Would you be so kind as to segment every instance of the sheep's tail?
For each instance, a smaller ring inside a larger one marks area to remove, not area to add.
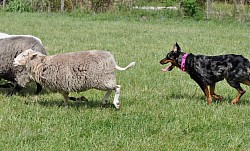
[[[133,67],[136,63],[135,62],[131,62],[129,65],[123,68],[117,65],[115,67],[117,70],[122,71],[126,70],[131,67]]]
[[[248,65],[247,71],[249,76],[248,77],[249,82],[250,80],[250,62],[248,62],[248,63],[247,67]]]

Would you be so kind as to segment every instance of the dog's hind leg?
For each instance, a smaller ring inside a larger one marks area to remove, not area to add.
[[[250,86],[250,81],[249,80],[245,80],[245,81],[240,82],[244,84]]]
[[[246,91],[242,89],[243,88],[239,85],[241,84],[237,82],[229,81],[227,78],[227,82],[228,82],[230,86],[234,87],[238,92],[238,95],[232,100],[232,104],[237,104],[237,103],[240,99],[242,96]]]
[[[213,85],[210,85],[210,95],[215,99],[219,101],[222,100],[222,96],[216,94],[215,91],[215,84],[211,84]]]
[[[232,100],[232,104],[238,104],[236,103],[240,100],[241,96],[245,93],[245,89],[244,91],[241,87],[240,89],[237,89],[238,93],[238,94],[235,99]]]

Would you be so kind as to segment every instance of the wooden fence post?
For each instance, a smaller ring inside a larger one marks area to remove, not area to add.
[[[181,16],[181,0],[178,0],[178,16]]]
[[[207,0],[207,6],[206,19],[209,19],[210,15],[211,3],[211,1],[209,0]]]
[[[61,0],[61,12],[65,11],[64,10],[64,0]]]
[[[233,15],[236,19],[237,15],[237,11],[238,13],[237,6],[237,0],[233,0],[234,4],[234,10]]]
[[[6,2],[6,0],[3,0],[3,8],[5,8]]]

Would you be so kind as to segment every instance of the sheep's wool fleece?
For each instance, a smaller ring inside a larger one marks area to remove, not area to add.
[[[110,52],[104,51],[94,50],[86,51],[66,53],[58,54],[50,56],[38,57],[32,61],[29,61],[26,68],[30,68],[33,77],[37,82],[46,87],[51,89],[51,90],[71,92],[69,91],[83,91],[94,88],[94,89],[105,90],[115,89],[116,84],[115,75],[115,68],[116,64],[113,56]]]
[[[2,38],[0,40],[0,79],[2,78],[6,80],[14,82],[17,81],[18,85],[25,86],[30,80],[24,67],[14,67],[13,65],[13,61],[16,56],[25,50],[29,49],[33,49],[34,51],[38,51],[44,54],[46,54],[46,52],[42,44],[38,39],[38,38],[30,36],[16,36],[12,37]]]

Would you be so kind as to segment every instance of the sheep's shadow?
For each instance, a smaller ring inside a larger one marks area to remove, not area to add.
[[[64,105],[64,101],[63,101],[60,99],[57,100],[41,100],[37,101],[38,104],[45,107],[61,107],[78,108],[115,108],[113,104],[109,103],[108,104],[104,106],[100,100],[96,100],[80,101],[69,101],[68,107]]]
[[[29,96],[36,95],[36,86],[34,86],[30,84],[29,86],[25,87],[23,87],[20,91],[16,92],[12,93],[14,94],[9,95],[13,90],[14,92],[15,86],[16,85],[10,82],[7,82],[5,83],[1,81],[0,84],[0,94],[6,96],[10,97],[12,95],[25,96]],[[48,93],[47,91],[43,89],[40,93],[39,91],[39,94],[44,94]]]

